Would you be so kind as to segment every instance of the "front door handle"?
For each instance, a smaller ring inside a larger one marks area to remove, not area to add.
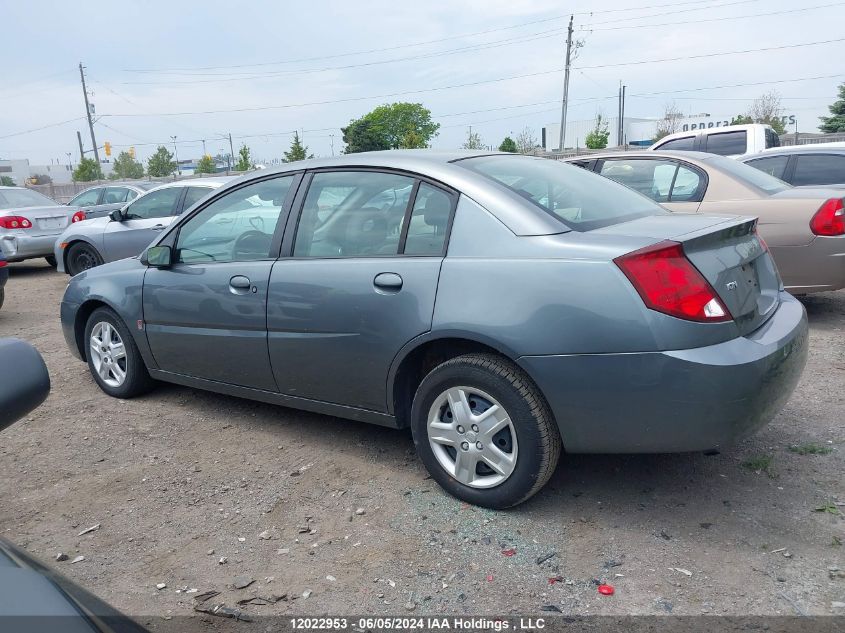
[[[252,287],[251,281],[248,277],[241,275],[236,275],[231,278],[229,284],[232,292],[238,294],[242,294],[249,292]]]
[[[374,279],[373,283],[377,290],[381,290],[391,292],[398,292],[402,287],[403,281],[400,275],[393,273],[384,272],[377,275]]]
[[[167,227],[166,226],[162,224],[158,224],[151,227],[151,230],[156,231],[161,231],[165,229]]]

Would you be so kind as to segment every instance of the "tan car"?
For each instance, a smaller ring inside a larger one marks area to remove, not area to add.
[[[759,217],[758,232],[768,245],[776,262],[786,289],[795,295],[845,288],[845,190],[830,188],[796,188],[759,170],[732,159],[707,153],[667,151],[638,151],[571,158],[569,162],[617,181],[653,199],[671,211],[690,213],[723,214]]]

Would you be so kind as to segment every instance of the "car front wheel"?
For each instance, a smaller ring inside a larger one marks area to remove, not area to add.
[[[554,419],[542,394],[523,371],[505,359],[489,354],[469,354],[452,359],[436,367],[424,378],[415,395],[412,410],[412,429],[416,448],[429,473],[447,491],[458,498],[477,505],[497,509],[507,508],[525,501],[541,489],[553,473],[561,453],[561,441]]]
[[[93,246],[84,242],[77,242],[70,247],[66,257],[67,264],[66,269],[69,275],[73,276],[89,269],[103,264],[103,258]]]
[[[87,360],[92,376],[103,391],[110,396],[121,398],[131,398],[149,391],[154,385],[132,336],[119,316],[109,308],[98,308],[90,316],[87,322],[85,334]]]

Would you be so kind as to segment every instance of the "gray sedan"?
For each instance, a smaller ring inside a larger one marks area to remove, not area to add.
[[[799,380],[807,355],[807,319],[802,305],[784,291],[773,262],[757,235],[754,217],[671,214],[647,198],[599,175],[550,160],[506,154],[394,151],[313,160],[244,176],[217,191],[171,225],[143,254],[73,276],[61,303],[62,328],[72,353],[87,362],[96,384],[111,397],[128,398],[147,392],[158,380],[412,431],[418,453],[434,479],[458,498],[495,509],[516,505],[536,493],[550,477],[562,453],[699,451],[720,449],[763,426],[781,409]]]
[[[58,204],[51,199],[35,191],[20,187],[5,187],[0,187],[0,248],[8,261],[14,262],[43,257],[52,265],[56,265],[53,252],[53,246],[56,239],[67,227],[85,219],[84,212],[77,208]]]
[[[98,185],[84,190],[78,194],[69,202],[67,206],[75,206],[83,209],[88,219],[106,216],[112,211],[121,208],[136,198],[159,184],[154,182],[145,182],[129,183],[115,182],[107,185]]]
[[[832,185],[845,186],[845,143],[823,143],[825,144],[804,145],[781,147],[741,157],[739,160],[757,169],[765,172],[794,186],[803,187],[811,187]]]
[[[103,263],[137,255],[164,230],[185,210],[232,178],[228,177],[218,177],[174,182],[158,186],[119,209],[112,210],[109,215],[76,223],[70,227],[55,241],[54,250],[59,270],[73,275]]]

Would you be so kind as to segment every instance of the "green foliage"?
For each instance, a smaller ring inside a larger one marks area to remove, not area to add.
[[[776,477],[772,469],[773,456],[769,455],[758,455],[748,459],[742,463],[743,467],[758,474],[762,472],[766,474],[771,478]]]
[[[13,178],[12,178],[8,176],[0,176],[0,186],[15,186],[16,184]]]
[[[820,117],[822,123],[819,127],[820,132],[828,133],[845,132],[845,82],[838,87],[838,99],[828,108],[832,116],[828,117]]]
[[[137,179],[144,177],[144,169],[142,164],[136,160],[126,151],[122,151],[115,160],[113,164],[113,173],[117,179]]]
[[[82,158],[76,169],[73,171],[72,176],[73,180],[79,182],[86,182],[103,179],[102,169],[95,159],[91,158]]]
[[[517,144],[511,137],[507,136],[502,142],[499,147],[498,150],[502,152],[507,152],[516,153],[518,150]]]
[[[394,103],[379,106],[359,119],[351,121],[349,125],[342,129],[344,142],[346,146],[345,153],[405,148],[428,148],[429,141],[435,136],[440,125],[431,121],[431,112],[420,104],[410,103]]]
[[[251,159],[250,150],[246,144],[243,144],[238,152],[238,159],[234,167],[234,170],[239,171],[247,171],[253,169],[254,165]]]
[[[173,154],[168,151],[165,146],[159,146],[156,151],[149,159],[147,165],[147,172],[149,176],[156,177],[164,177],[169,176],[175,173],[177,169],[176,163],[173,159]]]
[[[788,451],[802,455],[826,455],[833,452],[833,447],[811,443],[805,443],[803,444],[790,446]]]
[[[585,140],[586,147],[590,149],[603,149],[607,147],[609,132],[608,126],[606,121],[604,121],[601,113],[597,113],[595,121],[594,129],[589,132],[586,137]]]
[[[479,133],[473,132],[469,128],[467,135],[467,139],[461,147],[464,149],[475,150],[482,149],[485,147]]]
[[[297,131],[294,134],[294,138],[288,151],[284,152],[285,162],[291,162],[303,160],[309,158],[313,158],[313,154],[308,155],[308,147],[303,145]]]
[[[842,514],[841,513],[836,504],[832,501],[828,501],[820,506],[814,508],[814,512],[826,513],[836,515]]]
[[[110,173],[109,173],[107,177],[108,180],[113,180],[111,181],[119,180],[120,176],[116,173],[114,171]]]
[[[738,125],[751,124],[755,121],[748,115],[741,114],[736,116],[730,121],[730,125]]]
[[[213,174],[217,172],[216,164],[210,155],[204,155],[197,163],[195,170],[195,174]]]

